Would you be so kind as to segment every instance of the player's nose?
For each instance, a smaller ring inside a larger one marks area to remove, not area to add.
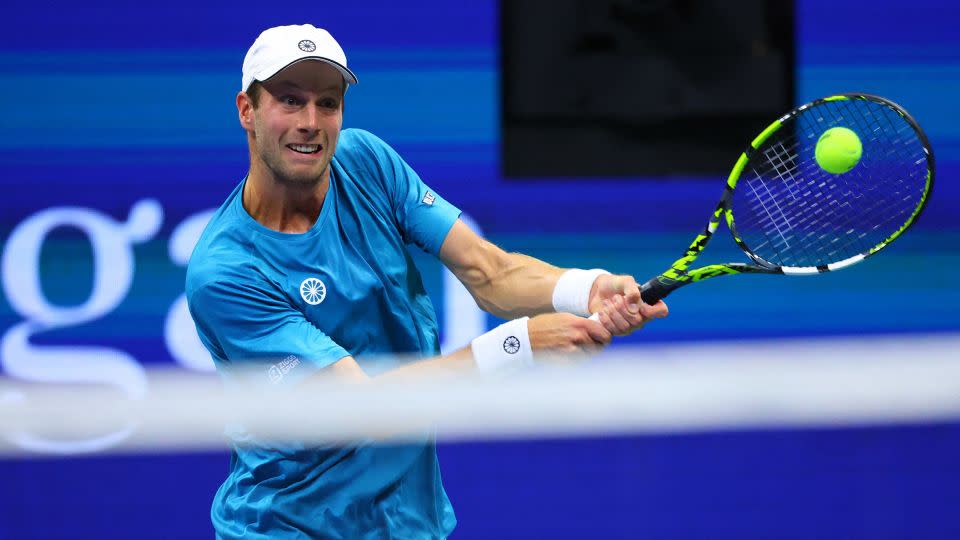
[[[319,120],[320,112],[314,107],[304,107],[297,118],[297,128],[302,132],[306,132],[313,133],[319,130]]]

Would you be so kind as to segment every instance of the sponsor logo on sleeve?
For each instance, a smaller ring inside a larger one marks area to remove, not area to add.
[[[287,373],[301,363],[298,357],[294,355],[289,355],[279,362],[271,366],[268,370],[268,376],[271,382],[275,384],[279,383]]]

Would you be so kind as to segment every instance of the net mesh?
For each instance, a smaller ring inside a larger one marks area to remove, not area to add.
[[[737,234],[752,253],[768,262],[787,267],[809,267],[830,264],[867,252],[888,238],[907,222],[923,199],[927,181],[927,155],[919,135],[907,120],[887,105],[869,100],[852,99],[820,103],[803,111],[789,120],[760,147],[747,164],[734,191],[731,207]],[[846,173],[832,174],[821,168],[815,158],[815,149],[821,134],[833,127],[845,127],[857,133],[863,146],[860,162]]]

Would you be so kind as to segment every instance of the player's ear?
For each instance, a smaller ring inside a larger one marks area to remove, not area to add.
[[[253,122],[253,115],[254,105],[249,95],[244,92],[239,92],[236,98],[239,122],[244,129],[248,131],[253,131],[254,127]]]

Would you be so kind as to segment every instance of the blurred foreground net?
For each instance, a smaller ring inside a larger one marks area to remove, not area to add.
[[[539,368],[501,378],[469,376],[410,381],[352,383],[320,378],[291,386],[239,386],[226,390],[219,377],[174,370],[149,372],[149,392],[134,400],[112,389],[93,386],[52,386],[0,378],[0,455],[34,454],[46,448],[35,441],[67,442],[96,439],[102,442],[86,449],[105,453],[219,450],[231,444],[224,428],[240,424],[260,442],[321,444],[389,437],[391,441],[420,438],[431,431],[441,440],[500,439],[782,428],[918,423],[960,420],[960,335],[880,337],[865,339],[786,340],[694,345],[662,345],[615,349],[587,363],[572,367]],[[51,444],[52,453],[74,453],[79,446]]]

